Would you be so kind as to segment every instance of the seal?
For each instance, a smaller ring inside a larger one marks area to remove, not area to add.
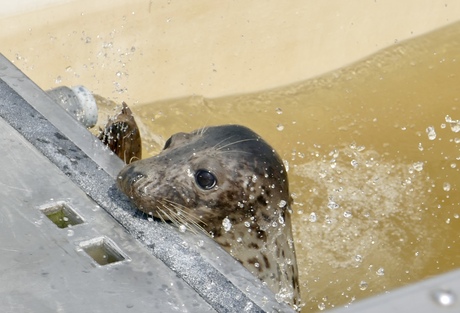
[[[139,130],[137,124],[131,111],[125,102],[123,102],[121,112],[109,119],[104,129],[98,134],[98,138],[106,145],[121,159],[127,164],[135,161],[141,159],[141,139]]]
[[[199,229],[207,233],[221,246],[251,272],[262,280],[277,296],[277,300],[286,302],[298,310],[300,301],[297,266],[294,245],[292,237],[290,209],[291,201],[286,170],[281,159],[272,147],[250,129],[239,125],[226,125],[199,129],[190,133],[177,133],[166,141],[163,151],[156,156],[138,161],[124,167],[119,174],[117,181],[119,188],[128,195],[141,211],[164,221],[170,221],[177,226]]]

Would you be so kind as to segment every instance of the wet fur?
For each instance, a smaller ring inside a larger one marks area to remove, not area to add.
[[[191,133],[181,133],[173,135],[167,142],[164,150],[157,156],[132,163],[124,168],[119,174],[118,185],[121,190],[131,197],[141,211],[167,221],[171,221],[178,226],[184,225],[190,229],[199,229],[204,231],[255,275],[259,277],[277,296],[279,300],[290,303],[294,308],[298,308],[300,299],[297,267],[291,229],[290,210],[291,199],[289,194],[287,173],[279,156],[265,141],[248,128],[237,125],[226,125],[200,129]],[[209,190],[204,190],[197,185],[194,174],[198,169],[205,169],[213,173],[217,178],[217,186]],[[231,229],[223,227],[223,220],[231,222]]]

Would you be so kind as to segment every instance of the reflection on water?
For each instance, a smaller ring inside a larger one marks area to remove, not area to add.
[[[289,166],[291,191],[295,200],[293,220],[301,279],[303,299],[307,303],[303,312],[317,311],[348,303],[459,267],[460,258],[460,205],[459,183],[460,155],[460,23],[442,30],[390,48],[358,63],[318,78],[274,90],[217,99],[194,97],[151,103],[132,107],[140,123],[146,156],[156,154],[170,134],[210,125],[237,123],[249,126],[273,144]]]

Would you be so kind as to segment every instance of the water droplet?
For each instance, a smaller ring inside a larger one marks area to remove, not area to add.
[[[450,191],[451,187],[451,186],[448,182],[444,182],[443,185],[443,190],[446,191]]]
[[[280,200],[279,204],[278,202],[278,207],[280,208],[284,208],[287,204],[288,203],[284,200]]]
[[[276,108],[276,113],[278,114],[282,114],[283,112],[281,108]]]
[[[62,77],[61,76],[57,76],[55,80],[56,85],[57,84],[60,84],[62,81]]]
[[[355,261],[358,262],[362,262],[363,258],[362,256],[358,254],[358,255],[355,256]]]
[[[352,213],[349,211],[345,211],[343,214],[344,217],[347,218],[352,217]]]
[[[452,168],[456,168],[457,164],[456,166],[456,163],[451,163],[450,166]]]
[[[423,151],[424,149],[421,142],[420,144],[419,142],[418,147],[419,151]]]
[[[284,225],[284,219],[282,215],[280,213],[278,220],[278,222],[282,225]]]
[[[460,120],[454,120],[448,115],[446,115],[445,120],[446,122],[450,124],[451,130],[456,133],[459,132],[460,132]]]
[[[325,178],[327,175],[327,171],[323,170],[322,169],[319,173],[319,177],[321,178]]]
[[[283,160],[283,162],[286,172],[289,172],[289,164],[287,160]]]
[[[309,217],[309,221],[312,222],[316,222],[317,220],[317,216],[315,212],[312,212]]]
[[[428,136],[429,141],[430,140],[434,140],[436,139],[436,135],[435,128],[432,126],[430,126],[426,128],[426,132]]]
[[[182,224],[182,225],[179,226],[179,231],[183,233],[186,231],[187,227],[186,226]]]
[[[432,294],[433,299],[440,305],[443,306],[449,306],[453,305],[456,301],[456,296],[452,291],[448,290],[435,290]]]
[[[358,162],[357,161],[353,159],[351,162],[351,165],[356,168],[358,166]]]
[[[258,268],[260,267],[260,264],[257,262],[255,262],[254,265],[257,269]]]
[[[359,289],[364,291],[365,290],[368,288],[368,283],[364,281],[361,281],[359,284]]]
[[[336,165],[336,160],[334,159],[333,158],[330,162],[330,167],[334,169],[335,168],[337,164]]]
[[[331,198],[330,197],[327,207],[330,209],[336,209],[340,207],[339,204],[338,204]]]
[[[245,227],[249,227],[248,228],[250,227],[250,223],[247,221],[244,222]]]
[[[227,217],[223,219],[222,224],[223,227],[225,231],[226,232],[230,231],[232,227],[232,223],[231,222],[228,218],[229,217]]]
[[[282,124],[278,124],[276,127],[277,130],[280,131],[284,130],[284,126]]]
[[[385,272],[384,274],[384,268],[379,268],[376,272],[377,275],[380,276],[384,276]]]
[[[247,302],[246,307],[245,305],[244,311],[247,312],[251,311],[253,307],[253,303],[251,302]]]
[[[422,162],[416,162],[413,164],[413,168],[417,171],[419,172],[423,170],[424,163]]]
[[[323,310],[326,308],[326,305],[322,302],[318,304],[318,309],[322,311]]]

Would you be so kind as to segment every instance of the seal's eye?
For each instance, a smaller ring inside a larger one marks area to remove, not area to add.
[[[205,190],[209,190],[216,186],[217,184],[217,179],[214,174],[206,170],[201,169],[196,171],[195,176],[196,183],[197,183],[199,187]]]
[[[172,142],[171,138],[171,136],[165,143],[163,150],[168,149],[171,144],[171,140]]]

